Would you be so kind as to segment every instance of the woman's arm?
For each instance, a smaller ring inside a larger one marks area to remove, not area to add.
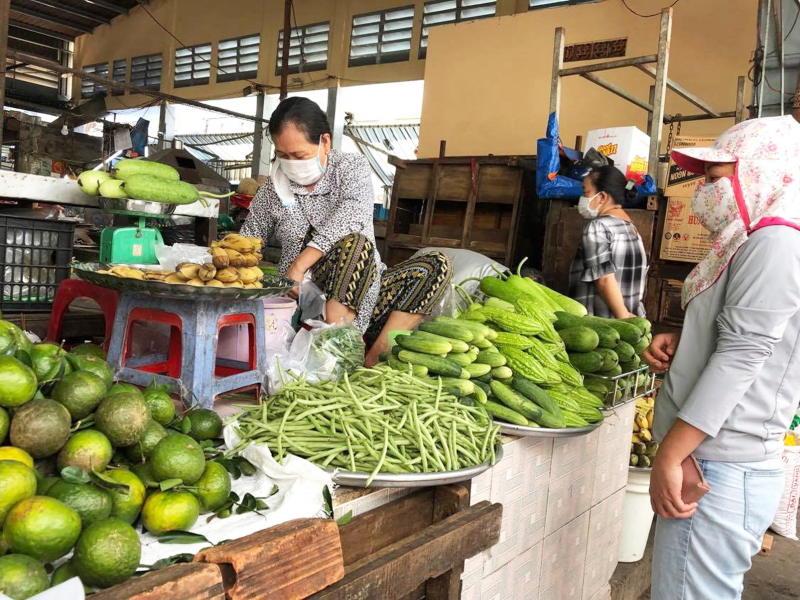
[[[610,273],[602,276],[594,282],[598,292],[605,302],[613,314],[615,318],[620,319],[636,316],[629,311],[625,305],[621,290],[614,274]]]
[[[650,484],[651,503],[654,511],[663,518],[688,518],[696,511],[697,503],[685,504],[681,496],[683,481],[683,472],[681,464],[700,444],[706,437],[706,433],[678,418],[658,448],[658,457],[654,464]]]
[[[301,252],[292,264],[287,271],[286,276],[298,282],[302,282],[306,272],[312,267],[321,259],[323,255],[322,251],[314,247],[308,246]]]
[[[269,210],[269,194],[267,189],[269,182],[259,188],[250,205],[249,213],[240,229],[240,234],[246,237],[258,237],[262,239],[264,247],[266,246],[269,238],[273,235],[275,227],[275,220],[271,210]]]

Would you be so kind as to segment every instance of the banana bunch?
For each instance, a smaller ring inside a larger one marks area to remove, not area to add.
[[[143,280],[147,279],[145,271],[136,268],[124,266],[115,266],[107,270],[99,270],[98,273],[116,276],[117,277],[138,279]]]
[[[658,449],[658,443],[653,441],[652,432],[654,413],[654,397],[645,397],[637,400],[636,403],[633,427],[630,462],[630,466],[650,467]]]
[[[141,269],[122,266],[115,266],[108,270],[102,270],[97,272],[120,277],[159,281],[172,284],[178,284],[198,286],[246,288],[251,289],[264,287],[261,281],[264,273],[257,267],[232,267],[218,268],[212,263],[201,264],[185,262],[177,265],[175,272]]]
[[[257,267],[262,257],[260,252],[262,245],[262,240],[258,238],[246,237],[233,233],[225,236],[222,240],[213,242],[209,248],[214,266],[220,269],[231,267],[236,268],[250,268]]]

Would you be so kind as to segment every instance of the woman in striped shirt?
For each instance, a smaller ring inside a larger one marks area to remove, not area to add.
[[[646,315],[642,302],[648,268],[647,257],[641,238],[629,215],[621,208],[628,196],[635,193],[628,185],[625,176],[614,166],[605,166],[592,171],[583,181],[584,194],[581,198],[578,207],[580,214],[589,221],[583,231],[580,247],[571,267],[570,278],[570,295],[586,307],[590,315],[617,319]]]

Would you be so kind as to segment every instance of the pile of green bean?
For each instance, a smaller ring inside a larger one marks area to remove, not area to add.
[[[259,405],[244,409],[236,418],[236,429],[243,443],[265,443],[280,463],[288,452],[303,457],[322,467],[369,473],[368,487],[378,473],[417,473],[452,471],[495,460],[495,443],[499,429],[482,406],[462,405],[455,396],[443,393],[441,380],[421,379],[410,374],[386,368],[367,369],[359,367],[354,374],[340,381],[311,384],[301,380],[286,382],[281,391]]]

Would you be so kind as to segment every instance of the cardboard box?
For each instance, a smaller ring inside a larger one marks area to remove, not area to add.
[[[675,261],[696,263],[702,260],[710,251],[712,244],[709,232],[701,225],[697,217],[693,215],[691,208],[691,199],[683,197],[668,198],[660,254],[660,259]]]
[[[669,163],[667,176],[666,187],[664,194],[669,197],[691,197],[697,184],[704,179],[704,175],[689,173],[675,164],[670,153]],[[697,137],[679,136],[674,138],[672,150],[699,147],[703,147],[712,146],[716,138],[714,137]]]
[[[616,167],[625,174],[628,179],[632,179],[636,184],[640,184],[642,180],[648,171],[648,164],[650,137],[636,127],[617,127],[589,131],[585,143],[585,148],[594,148],[599,152],[613,160]]]

